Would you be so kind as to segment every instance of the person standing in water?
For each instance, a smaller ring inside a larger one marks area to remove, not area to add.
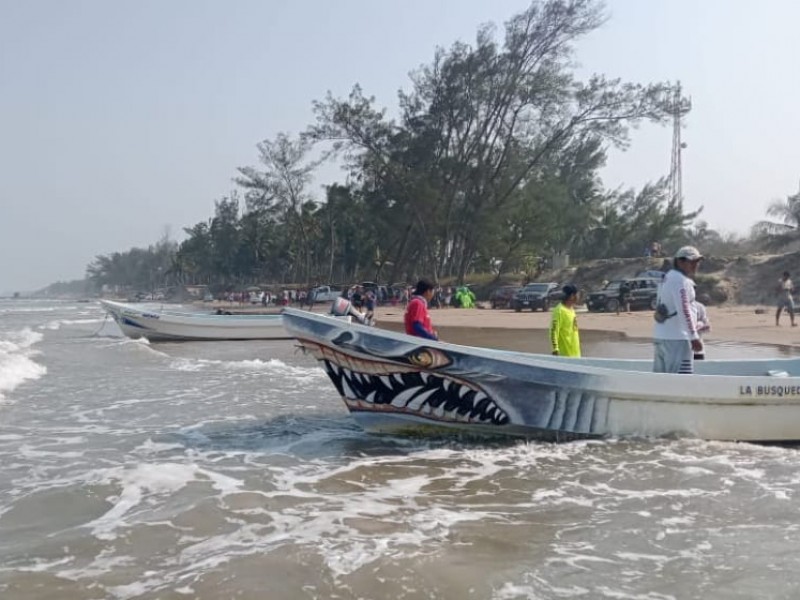
[[[699,336],[711,331],[711,325],[705,305],[700,302],[696,302],[697,323],[698,327],[697,331]],[[694,360],[705,360],[705,343],[703,346],[700,352],[694,352]]]

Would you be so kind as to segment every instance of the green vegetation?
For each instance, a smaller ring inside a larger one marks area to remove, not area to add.
[[[796,249],[800,243],[800,190],[796,194],[788,196],[785,200],[777,200],[772,202],[767,210],[767,216],[772,217],[778,221],[761,221],[754,226],[754,233],[765,247],[774,250],[785,250],[789,248]]]
[[[689,241],[736,245],[739,240],[724,238],[704,225],[691,226],[700,211],[686,213],[679,199],[669,197],[667,180],[655,181],[638,190],[605,190],[598,175],[610,148],[626,148],[629,128],[644,123],[667,123],[673,85],[628,83],[596,75],[583,82],[574,77],[574,42],[603,24],[601,5],[594,0],[538,0],[507,22],[500,40],[491,26],[481,27],[473,44],[458,43],[437,51],[432,61],[412,74],[410,90],[399,93],[399,113],[393,119],[356,85],[346,99],[329,96],[313,104],[316,121],[296,139],[284,133],[258,144],[258,165],[238,168],[237,190],[216,202],[214,217],[184,229],[187,238],[178,245],[164,240],[152,248],[96,257],[86,272],[96,284],[121,284],[148,289],[156,278],[165,283],[203,283],[221,287],[263,282],[313,282],[371,279],[393,282],[410,281],[421,275],[462,283],[469,274],[527,272],[539,257],[565,252],[575,259],[640,256],[654,239],[668,249]],[[346,183],[329,185],[324,202],[316,202],[308,189],[320,161],[338,159],[347,171]]]
[[[98,290],[102,285],[117,286],[123,288],[136,290],[151,291],[168,281],[175,281],[179,279],[175,270],[176,266],[175,259],[178,245],[165,235],[157,244],[146,249],[134,248],[126,252],[116,252],[110,255],[97,256],[95,260],[87,267],[87,278]]]

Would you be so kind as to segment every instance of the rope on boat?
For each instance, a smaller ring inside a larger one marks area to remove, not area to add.
[[[109,316],[108,312],[105,312],[104,318],[102,323],[101,323],[99,327],[90,337],[97,337],[99,336],[99,332],[103,329]]]

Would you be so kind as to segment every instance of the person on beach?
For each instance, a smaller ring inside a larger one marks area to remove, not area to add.
[[[376,295],[372,290],[368,290],[365,295],[365,307],[366,311],[365,316],[369,322],[374,322],[374,314],[376,303]]]
[[[315,298],[316,292],[314,289],[310,289],[307,294],[306,296],[306,300],[308,304],[308,308],[309,310],[313,310],[315,302]]]
[[[444,307],[447,308],[451,307],[452,303],[453,292],[451,287],[447,287],[444,293]]]
[[[790,317],[791,327],[796,326],[794,312],[794,303],[793,299],[794,287],[788,271],[785,271],[779,280],[777,287],[778,299],[776,315],[776,326],[779,326],[779,320],[782,310],[785,308]]]
[[[630,300],[631,284],[626,281],[622,281],[619,286],[618,299],[616,314],[619,315],[621,311],[630,312]]]
[[[563,300],[552,310],[549,332],[550,341],[553,355],[572,357],[581,357],[581,352],[578,325],[574,307],[578,299],[578,289],[574,285],[568,284],[562,288]]]
[[[432,299],[434,292],[434,287],[432,283],[426,279],[421,279],[417,283],[405,312],[404,320],[405,330],[406,334],[422,337],[427,339],[438,340],[438,332],[433,328],[430,316],[428,310],[428,304]]]
[[[695,303],[697,313],[698,335],[702,337],[703,334],[711,331],[711,325],[708,317],[706,308],[704,304],[700,302]],[[705,346],[703,343],[703,346],[699,352],[694,352],[694,360],[705,360]]]
[[[353,287],[352,295],[350,299],[354,307],[360,310],[363,308],[363,297],[362,290],[361,286],[357,285]]]
[[[703,352],[703,346],[698,330],[697,309],[694,280],[698,268],[703,257],[696,247],[684,246],[675,253],[673,260],[673,268],[665,276],[657,300],[658,305],[654,315],[654,371],[658,373],[669,373],[692,374],[694,370],[694,355]]]

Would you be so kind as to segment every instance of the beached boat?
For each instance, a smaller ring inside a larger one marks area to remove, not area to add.
[[[101,306],[111,315],[125,335],[132,338],[146,338],[151,341],[164,340],[231,340],[280,339],[289,337],[282,325],[281,315],[251,315],[178,312],[161,308],[154,309],[105,300],[100,300]]]
[[[651,360],[584,358],[580,359],[479,348],[432,341],[362,325],[342,323],[306,312],[287,308],[283,313],[285,329],[310,353],[319,360],[355,420],[367,431],[390,433],[421,433],[453,430],[482,435],[506,435],[553,440],[615,436],[684,436],[704,439],[775,442],[800,441],[800,358],[697,361],[695,375],[653,374]]]

